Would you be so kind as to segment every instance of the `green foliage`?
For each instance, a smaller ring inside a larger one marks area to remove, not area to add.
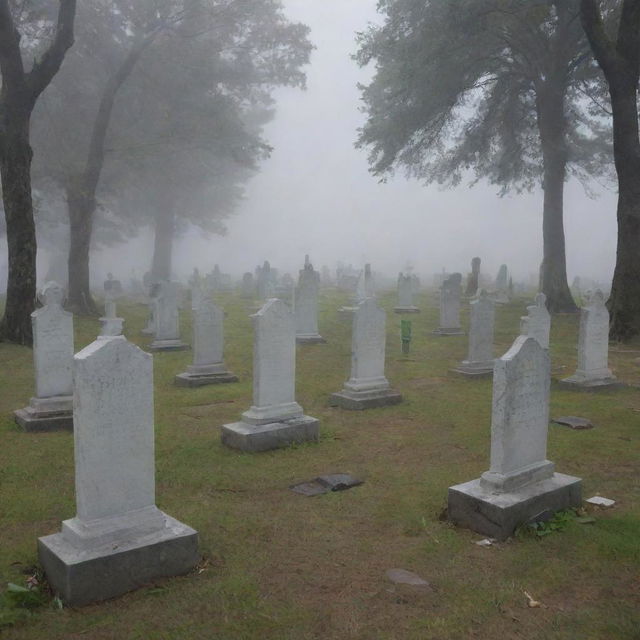
[[[385,19],[383,26],[373,26],[359,35],[356,59],[362,66],[374,62],[376,70],[373,80],[361,89],[367,121],[360,131],[357,146],[368,149],[371,172],[383,178],[400,167],[410,176],[446,185],[457,185],[468,171],[501,187],[503,192],[511,188],[529,190],[540,183],[543,171],[542,126],[552,129],[550,142],[568,162],[569,170],[581,179],[610,170],[608,147],[603,141],[607,131],[605,113],[591,98],[596,92],[603,99],[599,73],[593,63],[578,18],[579,0],[380,0],[379,9]]]
[[[555,532],[560,532],[565,530],[569,524],[577,519],[577,514],[575,509],[567,509],[556,512],[550,519],[544,521],[540,521],[529,523],[518,528],[516,532],[516,537],[526,537],[526,535],[533,535],[538,538],[542,538]]]

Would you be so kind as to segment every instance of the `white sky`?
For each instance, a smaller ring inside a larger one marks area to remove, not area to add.
[[[478,254],[483,260],[483,271],[494,275],[501,263],[507,263],[515,276],[523,279],[538,269],[542,253],[541,193],[499,198],[495,188],[481,184],[475,187],[444,191],[398,177],[382,185],[368,173],[366,153],[355,149],[356,129],[363,123],[356,82],[366,82],[371,71],[359,69],[349,56],[355,51],[354,33],[376,19],[375,0],[283,0],[288,16],[311,26],[311,39],[317,48],[307,69],[308,90],[285,90],[277,92],[277,116],[264,133],[275,151],[249,186],[244,204],[228,223],[228,235],[204,240],[192,234],[176,243],[174,270],[183,277],[195,266],[206,272],[217,262],[223,271],[239,274],[268,259],[274,267],[294,273],[302,266],[305,253],[309,253],[316,269],[325,264],[334,267],[338,259],[357,266],[370,261],[375,270],[396,274],[409,261],[425,276],[444,267],[449,271],[468,272],[471,258]],[[569,281],[576,275],[608,280],[615,261],[615,192],[610,190],[594,201],[585,196],[579,184],[569,183],[566,192],[565,219]],[[96,270],[107,270],[113,262],[113,250],[95,259]],[[141,258],[150,259],[151,240],[145,236],[139,240]]]

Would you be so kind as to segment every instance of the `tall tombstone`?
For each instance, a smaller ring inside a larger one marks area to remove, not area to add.
[[[352,410],[360,410],[396,404],[402,401],[401,394],[391,389],[385,374],[386,313],[380,308],[374,298],[368,298],[359,305],[353,316],[352,339],[351,374],[342,391],[330,395],[329,405]]]
[[[420,309],[413,304],[413,296],[415,288],[414,276],[409,274],[405,275],[401,272],[398,276],[397,286],[398,298],[398,303],[393,312],[400,314],[411,313],[420,313]]]
[[[222,442],[227,446],[245,451],[262,451],[318,439],[319,423],[317,419],[304,415],[302,407],[295,401],[295,361],[296,349],[294,316],[287,304],[277,299],[270,299],[252,318],[254,330],[253,369],[253,404],[241,417],[241,421],[222,426]]]
[[[257,294],[260,299],[267,299],[272,296],[275,291],[275,279],[273,271],[268,260],[265,260],[262,267],[257,267],[256,272],[256,276]]]
[[[112,275],[109,273],[109,279],[104,283],[105,297],[105,309],[104,314],[100,319],[101,327],[100,336],[114,336],[121,335],[123,330],[124,319],[117,316],[117,305],[116,301],[120,296],[122,290],[112,283],[119,282],[112,279]]]
[[[15,422],[27,431],[48,431],[62,429],[73,429],[72,397],[73,391],[73,376],[72,369],[74,345],[73,315],[62,308],[65,296],[64,288],[54,282],[47,282],[41,291],[39,297],[44,306],[31,314],[33,337],[33,348],[35,379],[35,396],[31,398],[28,406],[14,412]]]
[[[160,295],[161,283],[157,282],[149,282],[150,276],[144,280],[147,280],[146,285],[148,288],[148,301],[147,303],[148,309],[146,325],[140,332],[144,335],[154,335],[156,328],[156,320],[155,316],[156,310],[156,298]]]
[[[480,284],[480,276],[481,258],[477,257],[474,257],[471,262],[471,272],[468,276],[465,294],[467,297],[475,296],[479,288]]]
[[[498,304],[506,304],[510,301],[509,292],[509,276],[508,269],[506,264],[502,264],[499,269],[495,282],[495,286],[492,295],[494,301]]]
[[[245,272],[243,275],[241,287],[241,297],[251,299],[254,297],[255,290],[255,286],[253,274],[249,272]]]
[[[314,270],[307,254],[303,270],[299,270],[299,278],[294,298],[295,304],[296,334],[296,342],[310,344],[326,343],[326,341],[318,332],[318,299],[320,284],[320,274]]]
[[[178,283],[163,281],[160,285],[159,293],[154,300],[155,338],[149,348],[154,351],[168,351],[183,350],[189,347],[180,339],[179,316],[179,308],[181,301],[181,291]]]
[[[75,485],[77,513],[74,518],[63,521],[61,533],[38,538],[38,556],[51,586],[67,605],[77,606],[113,597],[147,584],[156,578],[188,573],[199,560],[197,532],[159,510],[155,504],[155,472],[152,356],[130,343],[123,336],[99,338],[74,356]]]
[[[606,307],[603,292],[598,289],[590,297],[586,306],[581,309],[578,348],[578,366],[574,375],[561,381],[562,385],[569,388],[592,389],[598,389],[615,387],[622,385],[612,373],[608,365],[609,329],[609,313]]]
[[[238,378],[227,370],[223,360],[224,342],[224,311],[211,300],[203,300],[198,308],[193,310],[192,316],[193,322],[193,364],[188,366],[186,372],[179,374],[175,377],[175,385],[185,387],[195,387],[213,384],[237,382]]]
[[[477,298],[470,302],[470,320],[468,357],[459,364],[453,371],[471,377],[492,375],[495,361],[493,344],[494,334],[495,308],[494,302],[489,297],[486,291],[481,289]]]
[[[448,488],[448,517],[454,523],[500,540],[506,539],[521,525],[542,518],[548,518],[552,512],[581,505],[581,479],[554,472],[554,464],[547,459],[547,435],[549,416],[550,365],[549,354],[535,339],[520,335],[508,352],[496,361],[494,369],[490,469],[478,479]]]
[[[465,335],[461,328],[460,317],[461,284],[462,278],[461,273],[455,273],[444,280],[440,290],[440,327],[432,332],[436,335],[444,336],[453,335]]]
[[[546,295],[543,293],[538,293],[535,297],[534,305],[527,306],[527,316],[521,317],[520,334],[528,336],[537,340],[544,349],[549,349],[551,317],[546,306]]]

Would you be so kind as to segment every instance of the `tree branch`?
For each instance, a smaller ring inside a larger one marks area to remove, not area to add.
[[[595,56],[606,76],[618,65],[618,56],[614,47],[605,30],[601,12],[598,5],[597,0],[581,0],[581,20],[583,27]]]
[[[51,44],[39,61],[35,62],[32,69],[27,76],[27,82],[33,103],[52,80],[59,69],[67,51],[74,43],[74,24],[76,9],[76,0],[59,0],[60,4],[55,35]]]
[[[15,26],[10,8],[7,0],[0,0],[0,71],[2,75],[3,84],[10,88],[18,87],[24,80],[24,69],[20,49],[20,35]]]

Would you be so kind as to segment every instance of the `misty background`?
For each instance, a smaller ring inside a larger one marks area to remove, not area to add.
[[[265,128],[265,137],[274,148],[271,157],[262,164],[260,173],[249,183],[244,200],[226,224],[226,236],[207,236],[195,228],[175,241],[173,271],[182,280],[196,267],[206,273],[217,263],[223,271],[238,275],[267,260],[282,273],[297,273],[307,252],[316,268],[326,265],[333,269],[338,261],[358,267],[369,261],[376,271],[393,275],[411,263],[419,275],[427,276],[444,268],[448,271],[469,272],[471,257],[481,256],[483,272],[494,276],[502,262],[507,264],[515,279],[524,280],[536,275],[542,258],[542,191],[498,197],[498,188],[481,182],[471,189],[464,183],[454,191],[424,186],[399,174],[382,185],[368,173],[367,152],[354,149],[357,130],[364,122],[357,83],[369,81],[374,69],[360,69],[350,56],[356,51],[355,33],[364,30],[369,22],[379,22],[375,0],[283,0],[288,19],[305,23],[311,28],[310,39],[316,47],[307,70],[307,90],[281,89],[275,92],[276,116]],[[616,194],[614,184],[590,183],[598,198],[588,198],[579,182],[571,180],[565,189],[565,226],[569,283],[577,275],[609,283],[615,262],[616,232]],[[126,282],[134,268],[139,278],[150,267],[153,249],[153,235],[145,229],[125,245],[98,250],[92,254],[92,279],[97,283],[110,271]],[[44,252],[39,260],[39,280],[45,276],[47,256]]]

